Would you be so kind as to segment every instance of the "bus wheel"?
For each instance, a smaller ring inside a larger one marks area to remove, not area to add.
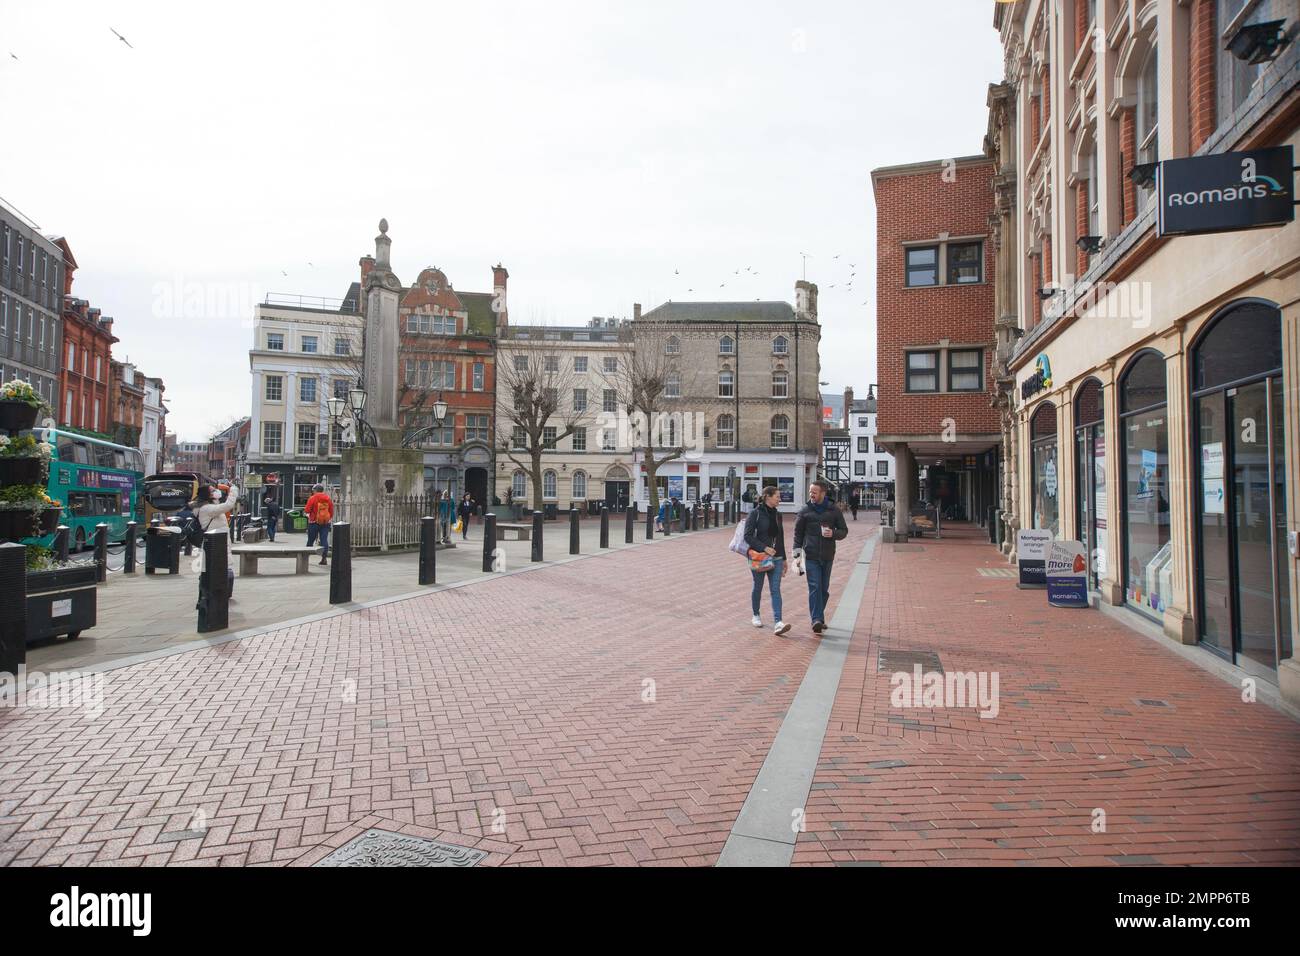
[[[83,550],[86,545],[84,530],[80,528],[75,531],[74,550],[79,551]]]

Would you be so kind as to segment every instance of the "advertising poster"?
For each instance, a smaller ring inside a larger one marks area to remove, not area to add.
[[[668,496],[673,499],[683,500],[683,478],[680,476],[668,476]]]
[[[1224,500],[1225,496],[1224,482],[1222,478],[1206,478],[1202,480],[1203,486],[1203,501],[1202,510],[1204,514],[1225,514]]]
[[[1152,485],[1157,465],[1156,451],[1152,449],[1143,449],[1138,477],[1138,489],[1135,498],[1150,498],[1153,494]]]
[[[1046,572],[1046,563],[1048,547],[1053,540],[1052,532],[1044,529],[1023,529],[1017,532],[1017,554],[1019,577],[1018,588],[1043,588],[1047,587]]]
[[[1056,607],[1088,607],[1087,570],[1083,544],[1078,541],[1051,541],[1048,548],[1045,569],[1048,603]]]
[[[794,478],[778,478],[778,487],[781,503],[792,503],[794,500]]]

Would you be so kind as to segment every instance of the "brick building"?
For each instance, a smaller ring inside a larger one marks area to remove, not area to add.
[[[115,442],[131,447],[139,447],[140,438],[143,431],[145,390],[142,376],[131,363],[110,360],[109,419],[107,429]]]
[[[425,268],[410,288],[403,291],[399,304],[399,367],[402,377],[398,393],[398,424],[417,447],[424,451],[426,490],[440,492],[448,489],[455,498],[468,491],[480,505],[488,504],[494,457],[493,453],[495,406],[495,349],[497,325],[508,322],[504,304],[508,271],[500,265],[493,268],[494,293],[456,292],[444,273],[436,268]],[[434,408],[437,402],[446,403],[446,414],[441,424],[435,421]],[[373,261],[367,256],[361,260],[363,282]],[[502,305],[494,311],[494,300]]]
[[[1001,434],[998,416],[990,401],[990,381],[994,348],[994,296],[989,270],[994,259],[988,238],[993,205],[992,162],[982,155],[875,169],[871,174],[877,211],[877,320],[878,404],[876,445],[895,456],[895,534],[907,535],[910,508],[924,500],[972,520],[985,520],[989,507],[996,503]]]
[[[114,318],[101,315],[101,310],[90,306],[86,300],[73,297],[70,293],[75,263],[67,251],[68,266],[65,270],[65,293],[62,315],[63,336],[59,390],[61,397],[57,418],[59,424],[102,433],[112,433],[112,345],[119,341],[112,333]]]

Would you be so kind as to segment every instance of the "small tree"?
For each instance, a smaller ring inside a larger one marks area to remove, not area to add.
[[[536,349],[525,347],[507,351],[499,357],[496,367],[498,394],[498,448],[509,460],[529,474],[533,489],[533,510],[543,510],[543,454],[590,421],[588,410],[573,408],[572,395],[576,380],[572,367],[556,349]]]

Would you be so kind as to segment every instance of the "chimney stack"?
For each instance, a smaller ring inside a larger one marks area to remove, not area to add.
[[[508,270],[499,262],[493,269],[493,296],[492,309],[497,315],[496,325],[499,330],[508,327],[508,298],[507,294],[508,276]]]
[[[633,320],[638,322],[641,318],[642,312],[642,307],[640,303],[633,303]]]
[[[843,427],[847,428],[851,427],[851,417],[852,407],[854,400],[854,389],[850,386],[844,389]]]
[[[818,322],[818,311],[817,302],[818,288],[816,284],[801,279],[796,282],[795,309],[798,318],[810,320],[814,322]]]

